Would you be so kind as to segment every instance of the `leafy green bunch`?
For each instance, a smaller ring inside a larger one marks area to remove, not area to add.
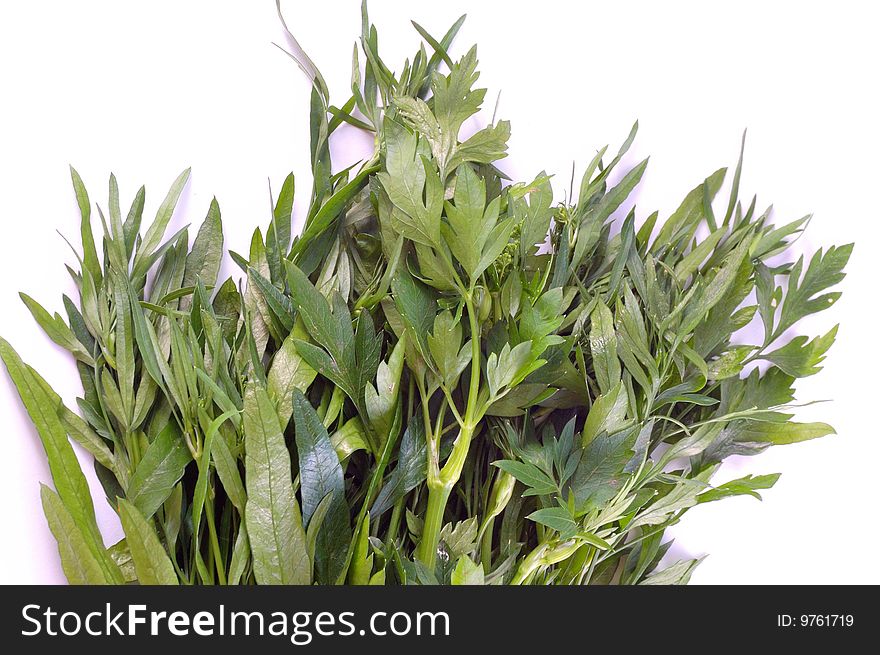
[[[224,250],[219,204],[214,199],[190,247],[187,228],[164,236],[189,173],[180,174],[143,235],[144,190],[140,189],[124,219],[115,177],[111,176],[98,253],[90,199],[78,174],[70,170],[82,219],[78,268],[69,268],[80,299],[64,298],[66,318],[21,295],[40,326],[75,358],[83,389],[77,413],[67,408],[45,380],[0,339],[0,353],[45,446],[55,488],[42,487],[43,507],[71,583],[212,584],[658,584],[686,583],[698,560],[659,566],[670,545],[663,533],[695,505],[771,488],[779,475],[750,476],[713,486],[712,478],[723,459],[832,434],[830,425],[792,421],[795,379],[817,373],[838,329],[816,338],[789,335],[800,319],[833,306],[852,245],[820,250],[807,262],[785,256],[809,217],[778,227],[738,198],[742,155],[724,206],[714,202],[727,171],[719,169],[695,187],[664,221],[655,212],[637,226],[634,208],[616,221],[648,163],[619,172],[637,126],[612,158],[602,148],[587,166],[576,193],[555,204],[549,175],[513,184],[501,170],[511,126],[496,120],[463,141],[460,128],[483,107],[475,47],[456,61],[448,53],[463,17],[438,40],[414,23],[425,44],[395,73],[380,59],[377,34],[364,6],[360,53],[355,49],[350,99],[336,107],[318,70],[291,36],[292,56],[312,80],[310,128],[313,181],[303,231],[292,234],[295,177],[289,174],[275,199],[269,225],[255,230],[247,254],[228,252],[243,275],[217,281]],[[91,454],[109,503],[118,513],[126,538],[106,549],[97,526],[92,499],[69,438]],[[375,135],[375,152],[368,162],[333,173],[328,137],[344,123]],[[763,332],[759,344],[744,337]]]

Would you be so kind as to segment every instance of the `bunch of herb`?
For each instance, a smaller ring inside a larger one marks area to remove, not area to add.
[[[55,490],[42,486],[43,507],[71,583],[214,584],[659,584],[687,582],[698,560],[658,567],[669,546],[663,533],[695,505],[770,488],[779,475],[749,476],[713,487],[712,477],[724,459],[831,434],[828,424],[792,421],[793,382],[818,371],[837,329],[817,338],[787,336],[800,319],[832,306],[852,246],[834,247],[794,261],[784,255],[809,218],[778,226],[738,198],[742,154],[725,204],[714,202],[727,171],[712,173],[662,222],[654,212],[637,227],[634,208],[616,228],[610,217],[625,208],[648,163],[642,162],[609,183],[636,135],[636,127],[610,160],[603,147],[587,165],[577,192],[555,204],[549,175],[513,184],[501,171],[511,125],[495,121],[462,142],[460,127],[483,106],[475,48],[454,61],[448,51],[463,18],[437,40],[415,24],[425,43],[396,75],[379,57],[378,37],[364,6],[360,56],[355,49],[351,98],[336,107],[317,68],[290,35],[291,55],[311,79],[311,187],[303,233],[292,235],[293,174],[283,182],[266,230],[255,229],[247,255],[228,253],[244,272],[240,279],[216,280],[224,251],[220,208],[214,200],[190,247],[187,228],[164,237],[189,173],[180,174],[143,235],[144,189],[123,218],[116,179],[111,175],[98,255],[91,201],[78,174],[70,170],[82,218],[78,268],[68,267],[80,299],[63,298],[67,317],[52,315],[27,295],[21,296],[47,336],[73,354],[83,387],[77,414],[1,339],[0,353],[45,446]],[[105,549],[87,484],[68,438],[91,453],[108,501],[118,513],[126,538]],[[376,153],[362,165],[333,174],[328,137],[344,122],[375,135]],[[761,324],[760,343],[743,342],[744,327]]]

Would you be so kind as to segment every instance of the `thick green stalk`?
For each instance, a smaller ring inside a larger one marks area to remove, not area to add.
[[[433,571],[436,558],[439,536],[443,523],[443,517],[446,505],[451,492],[451,486],[438,485],[434,486],[429,484],[428,502],[421,540],[420,540],[417,553],[418,558],[429,570]]]

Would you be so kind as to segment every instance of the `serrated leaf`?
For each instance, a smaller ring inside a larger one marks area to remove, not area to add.
[[[456,171],[456,181],[453,202],[445,202],[448,223],[444,223],[443,236],[452,253],[467,273],[470,280],[474,282],[488,265],[482,262],[484,252],[498,220],[500,205],[500,198],[496,198],[487,204],[485,182],[479,178],[470,165],[460,165]],[[497,252],[492,259],[497,258]],[[502,246],[507,244],[505,239]]]
[[[434,320],[432,332],[426,336],[429,350],[443,384],[449,389],[454,389],[460,376],[470,362],[472,354],[469,342],[462,347],[462,328],[460,320],[456,320],[448,310],[438,314]]]
[[[382,362],[378,365],[375,386],[368,383],[365,387],[365,408],[373,429],[383,443],[388,436],[394,421],[394,413],[399,400],[401,379],[403,370],[406,335],[396,343],[386,362]]]
[[[757,476],[748,475],[717,486],[698,495],[697,500],[698,503],[710,502],[721,499],[741,495],[748,495],[761,500],[761,495],[756,491],[772,488],[778,480],[781,474],[773,474]]]
[[[485,585],[485,578],[482,565],[476,563],[466,555],[460,557],[451,575],[451,584],[456,586],[469,585]]]
[[[532,493],[527,495],[546,495],[554,492],[558,490],[556,483],[545,473],[536,466],[527,462],[511,460],[501,460],[492,463],[493,465],[513,476],[522,483],[526,485]]]
[[[826,353],[833,343],[839,327],[835,326],[826,334],[808,341],[806,336],[796,336],[787,344],[769,353],[762,354],[760,358],[771,362],[786,373],[794,377],[806,377],[817,373],[823,368],[819,365],[824,361]]]
[[[577,532],[578,526],[567,509],[560,507],[550,507],[537,510],[526,517],[531,520],[547,526],[560,533],[565,538]]]
[[[587,447],[599,434],[615,432],[624,423],[628,405],[628,398],[622,383],[619,379],[616,384],[606,393],[596,398],[587,416],[582,433],[582,444]]]
[[[378,173],[377,177],[394,205],[398,211],[392,214],[392,221],[399,233],[411,240],[429,246],[434,246],[440,242],[441,213],[443,206],[443,188],[438,175],[432,163],[418,154],[418,136],[395,121],[386,118],[384,125],[387,152],[385,162],[386,171]]]
[[[430,351],[427,341],[427,335],[432,331],[437,312],[436,307],[436,298],[429,288],[416,280],[406,270],[400,270],[392,281],[392,290],[395,304],[411,337],[411,342],[418,347],[418,351],[427,362],[431,362]],[[410,367],[414,364],[411,360]]]
[[[802,276],[804,260],[802,256],[790,271],[788,289],[783,301],[778,323],[774,332],[775,337],[780,335],[797,321],[806,316],[830,307],[840,296],[839,292],[821,293],[827,289],[841,282],[845,276],[843,269],[847,263],[852,252],[853,244],[849,244],[839,247],[831,247],[823,254],[822,249],[816,252]]]
[[[425,433],[421,416],[412,416],[401,440],[398,455],[398,462],[396,467],[381,490],[370,510],[371,517],[375,520],[395,504],[397,500],[420,484],[427,476]]]
[[[632,457],[637,432],[634,428],[612,434],[599,433],[586,447],[569,485],[578,507],[601,507],[617,494],[629,476],[625,471],[625,467]]]

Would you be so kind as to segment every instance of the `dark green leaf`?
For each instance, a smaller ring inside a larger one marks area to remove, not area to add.
[[[169,422],[150,445],[132,476],[126,491],[126,498],[146,517],[150,519],[171,493],[175,484],[181,479],[186,467],[192,460],[192,456],[178,428]]]
[[[348,548],[351,537],[351,528],[345,496],[345,485],[341,466],[326,429],[315,411],[300,391],[293,390],[293,412],[300,473],[304,520],[307,525],[319,504],[328,494],[333,496],[318,537],[315,562],[316,579],[326,584],[335,582],[345,566]]]

